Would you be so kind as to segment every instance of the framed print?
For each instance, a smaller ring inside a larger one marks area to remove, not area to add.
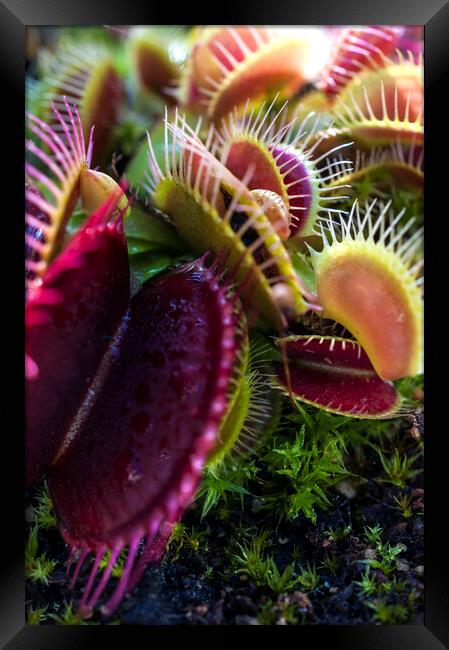
[[[90,648],[96,635],[126,643],[130,634],[159,645],[230,643],[235,635],[281,634],[343,648],[448,648],[444,455],[444,375],[436,373],[445,326],[438,280],[443,277],[444,186],[445,116],[442,76],[447,60],[448,7],[440,1],[419,8],[397,2],[367,7],[320,2],[300,9],[286,2],[200,21],[183,10],[167,19],[158,8],[85,6],[9,0],[0,4],[4,106],[5,197],[11,198],[8,214],[25,211],[25,256],[21,219],[5,217],[7,317],[19,320],[4,340],[15,356],[7,377],[20,396],[11,424],[4,428],[5,459],[12,469],[4,487],[6,552],[0,598],[4,648]],[[424,257],[431,280],[424,304]],[[424,390],[429,405],[424,429]]]

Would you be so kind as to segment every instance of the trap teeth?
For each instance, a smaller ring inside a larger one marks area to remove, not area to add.
[[[247,310],[252,310],[260,320],[276,327],[285,327],[285,315],[279,308],[272,294],[273,286],[282,281],[289,286],[291,297],[291,315],[295,318],[310,308],[303,297],[302,286],[293,268],[290,257],[275,229],[246,185],[252,169],[240,180],[231,173],[221,161],[216,158],[180,116],[176,114],[174,123],[166,122],[165,155],[165,170],[160,166],[156,158],[150,136],[149,141],[149,165],[150,169],[149,188],[154,205],[170,218],[181,236],[198,255],[209,250],[220,256],[226,251],[224,265],[228,271],[228,279],[235,287]],[[273,211],[284,214],[277,198],[268,194]],[[169,153],[179,147],[179,156],[176,160]]]
[[[39,96],[43,106],[37,107],[39,114],[47,121],[52,122],[53,118],[50,108],[52,102],[60,112],[66,124],[62,128],[55,123],[56,128],[62,133],[71,120],[65,109],[63,98],[66,97],[69,103],[78,107],[85,139],[95,125],[95,141],[92,152],[92,164],[96,165],[104,162],[110,152],[113,127],[117,124],[119,112],[124,98],[124,88],[118,69],[113,48],[87,41],[80,43],[61,44],[50,57],[45,76],[39,83]]]
[[[379,70],[365,72],[354,79],[337,98],[331,111],[331,115],[336,118],[334,126],[340,136],[355,140],[360,147],[370,149],[380,146],[386,146],[399,142],[406,146],[423,145],[423,81],[421,64],[410,63],[392,64]]]
[[[399,35],[394,28],[383,26],[370,26],[362,28],[344,28],[339,31],[333,43],[328,64],[320,71],[319,80],[319,87],[328,95],[332,97],[336,95],[356,76],[365,69],[376,68],[383,64],[385,56],[392,52],[398,39]]]
[[[421,278],[422,255],[422,230],[418,229],[412,235],[408,234],[414,221],[410,219],[403,227],[398,225],[404,211],[393,217],[388,218],[389,203],[374,217],[374,201],[363,214],[359,209],[358,204],[354,203],[348,220],[340,219],[340,233],[336,232],[334,223],[328,222],[327,228],[323,225],[322,231],[324,246],[321,252],[312,252],[312,261],[316,276],[318,302],[323,306],[323,316],[334,320],[343,325],[361,343],[378,375],[386,381],[422,373],[423,340],[423,312]]]
[[[332,195],[328,195],[325,182],[335,176],[332,159],[344,145],[324,147],[319,156],[314,156],[315,145],[310,146],[311,139],[318,137],[317,130],[319,120],[314,118],[314,112],[308,111],[299,124],[297,108],[290,116],[287,101],[278,109],[274,109],[278,96],[268,106],[263,102],[256,111],[250,110],[248,101],[241,117],[235,110],[215,133],[220,161],[255,194],[252,198],[263,197],[262,191],[271,192],[265,197],[273,200],[266,203],[267,217],[283,241],[291,237],[302,238],[311,234],[316,220],[321,211],[329,208],[330,202],[344,199],[339,187]],[[343,160],[345,167],[350,162]]]
[[[276,369],[277,383],[285,394],[301,401],[331,412],[359,418],[391,418],[398,414],[401,404],[401,397],[391,382],[383,381],[376,373],[366,353],[357,341],[336,337],[313,335],[293,336],[277,340],[278,346],[285,352],[286,364],[278,363]]]
[[[257,27],[227,27],[225,28],[205,28],[200,32],[192,50],[188,72],[184,81],[187,106],[205,112],[208,118],[215,121],[228,114],[231,110],[244,104],[247,99],[256,100],[264,97],[279,89],[284,97],[290,97],[315,75],[319,59],[324,56],[323,47],[327,44],[327,40],[318,30],[300,29],[284,29]]]
[[[25,190],[26,206],[26,287],[29,295],[41,282],[51,263],[60,251],[64,241],[66,227],[80,197],[85,212],[89,215],[100,209],[105,200],[121,190],[115,181],[106,174],[90,169],[93,142],[92,133],[86,143],[79,111],[64,98],[65,118],[56,107],[52,107],[55,120],[63,130],[62,134],[52,125],[46,123],[33,114],[29,114],[29,129],[36,138],[36,141],[27,140],[27,160],[25,166],[27,182]],[[126,198],[123,193],[117,207],[120,211],[126,207]],[[65,119],[69,120],[69,124],[65,124]]]

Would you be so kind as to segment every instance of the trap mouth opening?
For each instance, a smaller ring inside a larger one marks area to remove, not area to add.
[[[244,211],[234,211],[230,219],[230,225],[233,231],[237,234],[243,227],[250,217]],[[251,253],[253,258],[259,267],[272,256],[263,242]],[[261,237],[254,227],[248,227],[240,238],[243,244],[248,248]],[[280,275],[280,271],[277,264],[271,264],[261,271],[267,280]],[[220,189],[226,209],[228,209],[232,199],[231,195],[221,186]]]

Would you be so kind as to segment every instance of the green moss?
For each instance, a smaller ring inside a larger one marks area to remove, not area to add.
[[[332,528],[325,530],[325,534],[333,541],[337,543],[344,539],[348,537],[352,530],[352,528],[349,524],[348,526],[343,526]]]
[[[339,567],[340,567],[341,563],[339,559],[335,554],[326,552],[323,557],[322,561],[319,567],[330,573],[334,576],[336,575]]]
[[[344,464],[345,440],[339,433],[338,429],[341,423],[323,411],[313,412],[298,405],[299,414],[287,416],[285,429],[274,437],[271,447],[262,457],[269,475],[268,479],[263,482],[263,503],[262,508],[270,510],[280,519],[293,520],[301,513],[315,523],[318,509],[326,508],[330,502],[327,492],[333,486],[344,478],[350,475]]]
[[[373,610],[373,617],[374,621],[384,624],[397,624],[406,623],[410,617],[410,613],[406,607],[400,603],[388,604],[385,599],[380,598],[366,603],[367,607]]]
[[[273,607],[273,602],[270,598],[261,608],[257,615],[257,620],[260,625],[274,625],[277,621],[277,615]]]
[[[25,548],[25,569],[26,577],[33,582],[40,582],[46,585],[49,583],[49,578],[57,564],[56,561],[48,559],[45,553],[41,554],[38,554],[38,525],[35,525],[30,531]]]
[[[178,559],[182,548],[190,554],[198,553],[200,549],[204,553],[207,549],[207,543],[206,538],[207,534],[207,530],[197,530],[194,525],[190,528],[181,522],[177,522],[174,526],[166,548],[171,550],[174,556],[174,559]]]
[[[243,495],[251,493],[241,484],[245,479],[243,473],[237,470],[227,469],[225,474],[220,475],[216,473],[216,469],[212,467],[207,467],[204,472],[202,483],[197,495],[198,499],[202,500],[202,508],[201,517],[203,518],[220,502],[228,503],[228,495],[240,495],[242,506],[243,504]],[[238,482],[230,480],[233,474]],[[222,508],[225,514],[227,512],[226,508]]]
[[[265,530],[252,538],[250,542],[242,544],[237,543],[238,552],[233,555],[233,562],[236,573],[245,573],[253,580],[256,585],[263,585],[267,584],[267,572],[268,570],[266,558],[264,556],[264,552],[268,544],[270,535],[269,531]]]
[[[55,623],[59,625],[84,625],[93,624],[88,621],[80,617],[74,610],[74,606],[71,600],[70,602],[65,602],[62,604],[62,611],[56,612],[52,612],[47,616]],[[58,609],[61,609],[59,606]]]
[[[396,504],[395,508],[399,511],[404,519],[409,519],[413,514],[413,510],[411,504],[412,504],[412,500],[410,496],[404,493],[398,496],[393,497],[394,501]]]
[[[127,550],[123,549],[120,553],[115,562],[111,574],[113,577],[118,578],[122,575],[127,555]],[[103,571],[107,568],[111,555],[111,551],[107,551],[103,556],[98,566],[98,571]]]
[[[418,375],[413,377],[407,377],[397,381],[395,384],[400,393],[407,399],[411,406],[418,407],[421,402],[421,395],[423,395],[424,381],[423,375]]]
[[[366,596],[370,596],[376,593],[377,589],[377,585],[376,581],[375,576],[371,574],[371,570],[369,566],[367,566],[361,580],[359,581],[354,581],[354,584],[358,586],[361,592]]]
[[[280,572],[272,556],[267,559],[267,586],[273,591],[278,594],[286,593],[293,590],[300,584],[302,584],[301,580],[301,576],[295,576],[296,570],[294,562],[286,566],[284,570]]]
[[[381,451],[379,451],[380,460],[384,471],[383,476],[381,479],[383,482],[388,483],[400,488],[405,488],[406,482],[422,472],[422,469],[412,469],[412,467],[416,462],[420,456],[419,452],[415,455],[410,457],[401,452],[396,448],[390,456],[388,456]]]
[[[57,521],[52,502],[46,482],[45,482],[37,488],[36,493],[37,505],[34,509],[35,519],[38,528],[50,529],[57,527]]]
[[[272,590],[276,594],[286,593],[295,589],[299,585],[304,585],[304,581],[308,582],[308,578],[304,569],[300,574],[296,576],[296,562],[289,563],[281,572],[272,554],[266,555],[266,549],[270,544],[269,535],[269,531],[265,530],[253,537],[250,541],[243,544],[237,543],[238,552],[233,555],[233,562],[236,573],[244,573],[248,575],[256,586],[265,586]]]
[[[312,591],[317,589],[320,583],[320,578],[318,574],[314,563],[308,563],[303,567],[302,567],[299,575],[298,580],[302,587],[306,591]]]
[[[28,608],[26,614],[26,621],[27,625],[39,625],[47,620],[46,612],[48,608],[48,604],[44,607],[39,607],[35,608],[31,607]]]
[[[381,539],[381,534],[382,530],[380,526],[376,526],[373,528],[365,527],[365,536],[368,541],[375,546],[376,558],[360,561],[375,569],[379,569],[386,575],[388,575],[394,571],[396,564],[397,556],[404,550],[404,546],[402,544],[392,545],[389,542],[383,543]]]
[[[377,524],[373,527],[365,527],[364,534],[365,537],[368,542],[376,546],[381,543],[382,527]]]

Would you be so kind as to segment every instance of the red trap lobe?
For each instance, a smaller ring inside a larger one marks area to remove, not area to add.
[[[283,346],[287,357],[291,391],[295,398],[332,412],[364,418],[383,418],[392,417],[397,414],[401,399],[393,384],[379,378],[364,351],[356,341],[334,337],[308,336],[292,336],[278,341],[279,345]],[[289,384],[283,366],[279,364],[277,370],[278,380],[286,391]]]
[[[39,480],[48,470],[73,423],[81,404],[86,398],[96,371],[118,327],[129,303],[129,273],[126,245],[121,218],[111,222],[109,218],[115,206],[114,198],[94,214],[69,243],[61,255],[52,263],[44,277],[41,285],[32,292],[26,304],[26,351],[27,357],[26,406],[26,472],[28,485]]]
[[[366,68],[380,67],[384,64],[385,56],[392,53],[398,41],[399,34],[394,27],[374,26],[359,28],[347,28],[341,29],[335,41],[329,63],[321,72],[320,85],[324,91],[330,96],[338,94],[352,78]]]
[[[126,590],[135,583],[147,563],[164,548],[170,525],[179,518],[194,494],[207,456],[216,441],[219,424],[225,412],[238,339],[233,315],[234,301],[227,298],[227,289],[220,286],[212,271],[205,268],[200,261],[179,268],[161,279],[145,284],[131,301],[126,327],[115,358],[111,357],[110,368],[79,431],[50,474],[49,487],[61,525],[63,536],[72,548],[82,551],[78,569],[89,551],[103,555],[107,549],[114,551],[129,545],[128,564],[105,612],[111,614]],[[83,607],[92,608],[108,580],[103,578],[91,595],[85,593],[82,603]],[[96,569],[94,564],[87,592],[93,587]],[[146,539],[146,550],[138,557],[139,544]]]

